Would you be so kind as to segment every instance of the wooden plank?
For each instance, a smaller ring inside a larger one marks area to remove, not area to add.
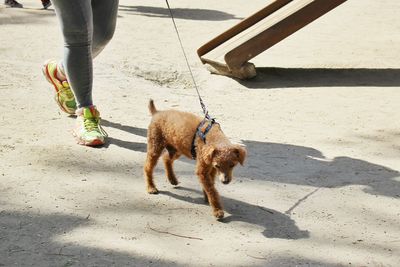
[[[257,55],[276,44],[320,17],[347,0],[332,0],[328,1],[324,0],[316,0],[271,27],[268,28],[261,33],[254,36],[225,55],[225,61],[229,68],[238,68],[246,62]]]
[[[245,19],[231,28],[211,40],[199,48],[197,52],[200,57],[204,55],[213,49],[235,36],[241,32],[247,29],[266,17],[273,13],[277,10],[294,0],[276,0],[269,5]]]
[[[264,18],[245,30],[227,40],[226,41],[203,56],[203,58],[213,59],[217,61],[225,62],[224,58],[226,53],[234,49],[240,45],[244,43],[253,37],[263,32],[267,29],[273,26],[280,21],[286,18],[292,14],[315,0],[294,0],[268,16],[269,17]]]
[[[214,67],[212,72],[240,78],[249,78],[256,75],[254,64],[247,62],[252,58],[281,41],[292,34],[346,1],[344,0],[277,0],[210,41],[198,49],[198,54],[204,64],[208,64]]]

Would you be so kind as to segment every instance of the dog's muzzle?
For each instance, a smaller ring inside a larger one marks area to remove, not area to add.
[[[222,174],[220,176],[220,181],[224,184],[229,184],[231,180],[231,178],[229,176]]]

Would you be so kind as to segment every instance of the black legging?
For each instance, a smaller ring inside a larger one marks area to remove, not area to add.
[[[104,48],[111,39],[115,31],[118,7],[119,0],[52,0],[58,18],[60,23],[64,39],[64,59],[58,66],[65,73],[76,98],[78,108],[85,107],[93,105],[92,96],[93,73],[92,64],[92,59],[96,57]]]

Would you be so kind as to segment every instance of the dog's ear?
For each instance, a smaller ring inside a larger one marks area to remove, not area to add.
[[[205,161],[209,164],[211,164],[212,161],[217,152],[217,150],[214,146],[210,145],[206,147],[205,150],[204,157],[205,155]]]
[[[247,152],[245,148],[239,145],[236,145],[234,149],[234,152],[237,156],[238,160],[241,165],[245,164],[244,163],[245,157],[246,159]]]

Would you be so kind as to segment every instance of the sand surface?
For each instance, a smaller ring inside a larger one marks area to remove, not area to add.
[[[228,185],[217,184],[226,212],[226,219],[219,223],[212,216],[210,207],[204,204],[193,161],[184,159],[175,162],[181,186],[176,189],[167,183],[161,163],[156,170],[156,182],[162,193],[156,196],[146,194],[142,170],[146,149],[146,129],[150,119],[146,103],[152,97],[159,109],[173,108],[201,114],[200,106],[164,1],[121,0],[117,29],[113,40],[95,61],[94,99],[102,115],[104,127],[110,137],[106,147],[95,149],[77,145],[69,132],[75,120],[60,112],[53,100],[53,92],[41,75],[40,68],[45,59],[62,57],[62,39],[53,9],[43,11],[39,1],[21,0],[26,9],[0,8],[0,266],[399,266],[400,258],[400,26],[399,14],[400,2],[387,0],[355,0],[349,1],[253,60],[258,69],[258,76],[253,80],[244,82],[209,74],[196,55],[196,49],[209,40],[265,5],[266,1],[223,0],[171,1],[179,30],[197,83],[210,113],[216,117],[229,137],[247,146],[248,158],[245,166],[236,168],[234,182]]]

